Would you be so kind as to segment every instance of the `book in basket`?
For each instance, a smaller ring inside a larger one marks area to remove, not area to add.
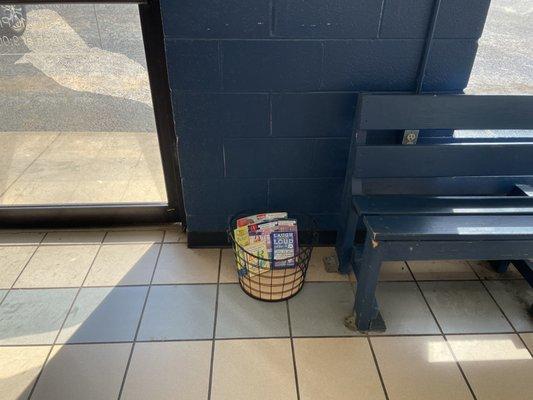
[[[237,226],[234,230],[234,236],[236,244],[235,249],[239,276],[256,275],[266,272],[272,269],[290,268],[295,266],[294,258],[298,250],[298,238],[297,221],[293,219],[287,219],[288,214],[284,212],[259,214],[246,217],[237,220]],[[272,244],[276,239],[276,247]]]
[[[271,235],[272,255],[273,260],[273,268],[290,268],[295,266],[295,256],[297,253],[297,248],[298,244],[296,232],[285,231],[283,232],[272,232]]]

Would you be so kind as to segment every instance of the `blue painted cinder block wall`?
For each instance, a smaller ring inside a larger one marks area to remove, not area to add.
[[[363,91],[414,91],[434,0],[161,0],[168,68],[171,87],[188,228],[190,232],[223,232],[229,216],[243,208],[272,208],[300,210],[316,216],[322,230],[332,230],[336,227],[357,93]],[[461,91],[467,83],[484,23],[490,0],[443,0],[423,87],[426,92]]]

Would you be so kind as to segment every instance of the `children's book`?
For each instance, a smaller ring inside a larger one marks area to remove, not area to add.
[[[297,234],[294,232],[271,232],[272,253],[272,257],[274,261],[272,268],[290,268],[295,266],[295,261],[294,257],[297,250]]]
[[[265,213],[254,215],[249,216],[238,219],[236,222],[237,227],[241,227],[257,223],[276,220],[279,219],[287,218],[288,214],[285,212],[279,212],[275,213]]]
[[[265,272],[270,270],[270,262],[268,261],[269,257],[268,251],[265,243],[261,242],[255,242],[257,243],[252,243],[245,247],[245,251],[249,253],[256,257],[245,254],[247,261],[248,272],[252,275],[258,275]]]
[[[298,250],[298,234],[297,221],[293,219],[287,219],[288,215],[285,211],[278,213],[267,213],[254,215],[237,220],[237,228],[234,229],[234,234],[235,242],[239,245],[235,247],[239,276],[246,276],[247,274],[256,275],[269,271],[272,268],[290,268],[295,266],[295,259],[276,262],[272,262],[272,260],[282,260],[288,258],[294,257]],[[274,240],[276,240],[276,246],[272,245]]]

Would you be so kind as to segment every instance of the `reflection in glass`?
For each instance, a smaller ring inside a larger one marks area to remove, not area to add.
[[[48,5],[2,6],[0,14],[0,151],[0,205],[80,203],[160,202],[166,202],[166,197],[137,5],[56,4]]]

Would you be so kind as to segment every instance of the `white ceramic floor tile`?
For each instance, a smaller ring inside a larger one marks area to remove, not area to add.
[[[21,288],[46,287],[76,287],[81,285],[85,277],[98,250],[98,245],[64,245],[59,246],[40,246],[16,282],[14,287]]]
[[[511,322],[517,331],[533,331],[533,317],[529,312],[530,308],[533,304],[533,288],[524,280],[501,280],[499,281],[489,281],[485,282],[488,289]]]
[[[236,261],[234,255],[233,250],[225,247],[222,251],[221,263],[220,272],[220,283],[238,283],[238,278],[236,265]]]
[[[513,329],[508,323],[506,319],[483,286],[480,281],[443,281],[441,282],[420,282],[421,288],[444,333],[494,333],[509,332]]]
[[[440,260],[436,261],[409,261],[408,264],[416,280],[473,280],[477,279],[477,276],[472,269],[467,261],[457,261]]]
[[[218,278],[219,261],[220,249],[190,249],[184,244],[164,244],[156,268],[153,283],[160,284],[185,283],[216,283]]]
[[[495,280],[506,279],[523,279],[522,275],[516,269],[511,263],[508,270],[504,273],[500,273],[496,272],[492,266],[488,262],[484,261],[470,261],[469,263],[478,276],[482,279],[486,280],[490,280],[497,279]]]
[[[18,346],[16,347],[0,347],[0,398],[3,400],[19,400],[26,399],[45,361],[51,346],[30,346],[24,347]]]
[[[104,243],[151,243],[162,242],[164,234],[164,231],[160,230],[122,230],[118,231],[109,231],[104,240]]]
[[[229,338],[272,337],[289,336],[289,329],[288,322],[287,307],[285,302],[273,302],[273,303],[258,301],[249,297],[241,288],[238,284],[224,284],[219,287],[216,333],[216,338]]]
[[[66,231],[48,232],[42,243],[44,244],[98,244],[102,241],[106,231],[68,231],[64,230]]]
[[[0,345],[52,344],[67,314],[69,308],[76,294],[77,289],[70,288],[68,289],[42,289],[20,290],[11,290],[0,305]]]
[[[300,400],[352,400],[356,397],[369,400],[385,398],[375,363],[368,342],[366,338],[322,338],[318,339],[295,339],[294,344],[300,396]]]
[[[137,343],[134,350],[121,399],[126,400],[165,400],[174,398],[178,396],[180,400],[198,400],[207,399],[208,393],[211,352],[211,341],[180,342]]]
[[[381,281],[412,281],[413,278],[405,262],[395,261],[391,261],[389,262],[384,262],[381,267],[379,279]]]
[[[159,252],[160,244],[153,244],[145,243],[135,244],[120,244],[106,245],[102,246],[86,279],[84,286],[131,285],[136,285],[149,284],[156,262]]]
[[[533,353],[533,333],[521,333],[520,335],[522,338],[524,342],[525,342],[531,353]]]
[[[177,225],[170,229],[165,229],[165,233],[164,240],[165,243],[184,243],[187,241],[187,237],[185,232],[183,232],[182,227],[181,225]]]
[[[385,332],[375,332],[375,334],[436,334],[440,332],[436,323],[415,282],[379,282],[376,294],[381,313],[387,328]]]
[[[466,383],[443,337],[439,336],[421,336],[419,337],[375,337],[371,339],[383,380],[390,399],[399,400],[448,400],[473,399]]]
[[[213,364],[213,376],[211,400],[269,400],[273,399],[296,400],[296,389],[290,339],[271,339],[257,340],[225,340],[216,342]]]
[[[55,346],[37,384],[32,399],[37,400],[57,400],[62,399],[91,400],[100,400],[117,399],[132,344],[91,344],[84,345]]]
[[[332,256],[336,254],[334,247],[313,247],[312,254],[306,276],[306,281],[310,282],[317,281],[348,281],[348,275],[344,275],[337,272],[327,272],[324,265],[323,258],[327,256]]]
[[[84,343],[130,341],[134,339],[135,331],[138,324],[148,288],[147,286],[135,286],[131,287],[99,288],[83,288],[78,295],[70,311],[58,338],[58,343]]]
[[[449,336],[448,340],[456,357],[461,365],[470,384],[478,399],[489,400],[515,400],[530,399],[533,392],[533,358],[518,336],[513,334],[501,334],[499,335],[471,335]]]

